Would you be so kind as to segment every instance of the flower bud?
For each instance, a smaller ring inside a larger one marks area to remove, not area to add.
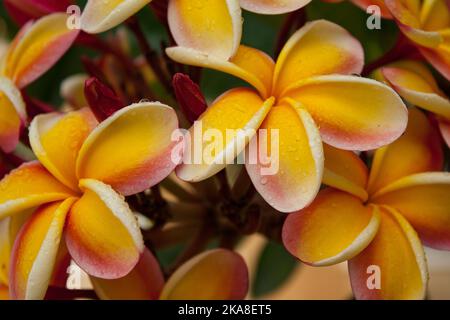
[[[111,88],[101,82],[101,81],[94,77],[93,77],[86,80],[84,93],[87,101],[92,111],[96,117],[99,122],[104,120],[125,106],[123,102],[115,93]]]
[[[176,97],[182,111],[186,117],[190,122],[196,121],[199,117],[207,108],[207,104],[199,86],[195,83],[187,75],[180,73],[176,73],[173,78],[173,85]]]

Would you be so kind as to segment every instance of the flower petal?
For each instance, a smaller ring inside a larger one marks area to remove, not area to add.
[[[158,299],[164,285],[164,276],[161,270],[158,262],[152,253],[147,249],[145,249],[140,258],[139,262],[129,274],[124,277],[119,279],[109,280],[92,277],[90,278],[97,294],[102,300],[154,300]]]
[[[411,174],[429,171],[440,171],[443,167],[443,152],[438,130],[432,125],[427,117],[422,112],[415,108],[409,109],[409,119],[408,126],[405,132],[399,139],[387,146],[381,148],[376,151],[372,164],[370,175],[368,191],[372,194],[381,188],[384,187],[398,179]]]
[[[83,143],[89,134],[95,127],[98,123],[92,113],[87,109],[66,113],[52,113],[35,116],[31,124],[29,130],[30,143],[34,153],[41,163],[61,182],[74,190],[78,190],[78,180],[75,174],[76,159]]]
[[[27,210],[24,212],[22,212],[13,216],[4,218],[0,220],[0,283],[7,285],[9,284],[9,273],[10,267],[11,253],[13,246],[15,240],[21,228],[30,216],[32,212],[31,210]]]
[[[400,68],[392,67],[382,67],[382,73],[384,77],[395,90],[406,100],[412,104],[437,114],[450,119],[450,100],[439,92],[434,82],[429,82],[418,74],[412,71]]]
[[[450,191],[450,173],[438,172],[428,172],[410,175],[394,182],[380,190],[374,195],[372,201],[376,203],[388,205],[398,210],[409,222],[419,234],[422,241],[428,246],[439,249],[450,250],[450,201],[448,195]]]
[[[72,205],[76,200],[76,198],[70,198],[62,202],[57,202],[43,206],[36,211],[28,222],[23,227],[15,242],[11,259],[10,284],[10,296],[14,299],[24,299],[35,300],[44,298],[53,270],[67,213]]]
[[[158,183],[170,174],[178,163],[172,157],[172,152],[178,141],[172,141],[172,136],[178,129],[178,121],[174,110],[168,106],[155,102],[143,102],[133,104],[118,111],[95,128],[85,141],[79,153],[76,170],[78,179],[89,178],[98,180],[110,185],[118,192],[127,195],[138,193]]]
[[[331,75],[315,77],[301,81],[294,85],[285,95],[297,101],[301,102],[310,113],[320,128],[321,135],[324,142],[341,149],[352,150],[365,150],[374,149],[390,143],[398,138],[406,129],[408,113],[406,108],[400,97],[388,86],[373,80],[350,76]]]
[[[324,161],[322,145],[319,132],[311,116],[303,109],[293,104],[292,106],[284,105],[273,107],[261,126],[259,133],[250,144],[247,149],[249,157],[246,162],[246,169],[256,189],[269,204],[277,210],[283,212],[294,212],[307,206],[314,198],[319,190],[321,184]],[[257,156],[253,156],[257,150]]]
[[[274,102],[273,98],[264,101],[252,90],[244,88],[238,88],[225,93],[216,100],[202,115],[190,130],[188,138],[191,145],[185,149],[183,164],[178,167],[176,172],[178,177],[184,180],[193,182],[203,180],[213,175],[221,170],[241,152],[260,126]]]
[[[325,160],[324,165],[323,183],[339,190],[347,192],[358,197],[363,201],[367,201],[368,195],[366,189],[368,178],[368,169],[364,162],[353,152],[335,148],[326,144],[323,144]]]
[[[349,33],[341,27],[333,23],[323,20],[319,20],[307,24],[296,32],[288,41],[281,52],[276,63],[274,82],[274,93],[278,96],[289,88],[298,81],[309,77],[330,74],[358,74],[362,71],[364,60],[364,55],[362,47],[358,41]]]
[[[36,161],[23,164],[18,168],[12,171],[0,181],[0,218],[24,211],[24,210],[38,206],[46,203],[65,199],[74,195],[72,191],[57,180],[40,164]]]
[[[422,246],[414,230],[404,218],[393,209],[380,208],[381,218],[380,226],[376,236],[370,245],[356,257],[350,260],[348,264],[352,288],[356,299],[423,299],[425,295],[428,275],[426,261]],[[375,279],[380,276],[380,288],[376,287],[377,283]]]
[[[447,80],[450,80],[450,58],[449,49],[443,50],[438,48],[437,50],[433,50],[426,48],[419,48],[421,53],[435,69],[441,73]]]
[[[5,152],[10,152],[14,150],[19,140],[20,131],[21,125],[26,123],[27,119],[25,104],[20,93],[20,92],[10,80],[4,77],[0,77],[0,106],[1,104],[0,113],[0,148]]]
[[[271,57],[265,53],[257,49],[241,45],[234,56],[228,61],[190,48],[180,47],[172,47],[166,49],[167,55],[172,59],[180,63],[190,65],[212,69],[227,73],[235,76],[247,82],[253,86],[258,90],[262,97],[267,98],[269,97],[272,85],[273,75],[275,64]]]
[[[67,15],[64,13],[56,13],[46,16],[40,19],[27,29],[15,46],[12,46],[6,57],[4,75],[13,80],[19,88],[22,88],[35,80],[53,66],[69,48],[79,33],[78,29],[70,30],[67,26]]]
[[[105,0],[101,1],[93,0],[89,0],[83,12],[81,19],[81,26],[82,30],[88,33],[100,33],[108,30],[118,25],[136,13],[153,0]]]
[[[310,206],[296,213],[290,214],[285,221],[282,234],[283,242],[289,252],[304,262],[316,266],[323,266],[335,264],[345,261],[357,255],[369,244],[377,233],[380,217],[377,209],[373,207],[365,207],[360,199],[347,193],[330,188],[322,190]]]
[[[246,10],[261,14],[266,14],[270,15],[275,14],[281,14],[294,11],[299,9],[307,5],[312,0],[274,0],[276,1],[270,0],[240,0],[241,6]]]
[[[218,0],[214,1],[206,0],[177,0],[173,1],[169,1],[168,14],[168,20],[171,32],[175,40],[179,46],[184,47],[191,48],[212,56],[225,60],[231,58],[236,52],[240,42],[242,30],[242,21],[239,0]]]
[[[247,267],[242,257],[235,252],[223,249],[217,249],[208,251],[196,256],[181,266],[170,278],[165,286],[160,299],[165,300],[237,300],[242,299],[246,296],[248,288],[248,272]],[[197,285],[202,282],[202,286]]]
[[[445,120],[439,119],[439,128],[442,136],[444,140],[448,147],[450,147],[450,122]]]
[[[80,187],[84,189],[84,194],[73,206],[70,211],[66,228],[66,243],[71,256],[78,265],[89,274],[93,276],[108,279],[114,279],[123,277],[129,273],[139,261],[140,254],[144,249],[142,237],[137,221],[124,199],[109,186],[95,180],[87,179],[80,181]]]
[[[450,27],[450,12],[448,3],[444,0],[424,0],[422,6],[420,13],[420,19],[423,30],[437,30],[444,29]]]

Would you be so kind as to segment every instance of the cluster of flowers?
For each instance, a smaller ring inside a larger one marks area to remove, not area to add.
[[[292,34],[275,61],[264,52],[241,44],[243,9],[262,14],[279,14],[297,11],[308,5],[309,0],[268,1],[264,0],[170,0],[152,2],[171,33],[174,45],[164,49],[166,54],[174,63],[217,70],[245,80],[251,87],[235,88],[224,93],[208,107],[195,92],[198,87],[179,78],[175,93],[188,121],[195,121],[199,115],[203,130],[214,129],[224,133],[229,129],[277,130],[279,134],[279,170],[272,176],[261,175],[262,163],[246,163],[246,171],[260,197],[283,218],[282,242],[290,253],[307,264],[321,267],[347,261],[354,295],[359,299],[420,299],[425,297],[428,275],[422,243],[438,249],[450,250],[450,175],[444,172],[443,140],[450,146],[450,101],[425,63],[431,64],[445,85],[450,78],[450,9],[446,0],[414,0],[354,1],[358,6],[379,5],[384,18],[395,20],[402,34],[396,57],[368,72],[369,78],[364,78],[364,51],[359,42],[341,26],[322,20],[309,22]],[[190,299],[243,299],[248,291],[248,272],[244,259],[230,249],[207,250],[179,265],[167,281],[154,255],[145,245],[140,226],[126,199],[158,185],[174,171],[179,179],[189,182],[205,181],[227,167],[224,163],[175,163],[172,156],[176,144],[170,137],[179,127],[177,112],[171,106],[145,100],[126,106],[120,96],[94,79],[78,79],[90,94],[71,103],[71,111],[49,112],[22,90],[52,67],[74,43],[94,46],[126,61],[124,55],[105,45],[95,35],[124,23],[135,29],[137,22],[129,19],[152,0],[104,1],[89,0],[81,17],[81,30],[68,29],[66,9],[72,1],[5,0],[4,4],[21,29],[1,55],[0,98],[0,145],[4,162],[16,167],[0,181],[0,280],[11,299],[43,299],[49,286],[61,285],[68,260],[73,259],[90,277],[99,298]],[[139,79],[128,87],[116,81],[112,86],[139,101],[152,95]],[[228,138],[216,156],[244,151],[250,138],[236,135]],[[20,141],[29,144],[37,160],[18,165],[13,152]],[[367,287],[367,268],[374,265],[381,269],[381,289]],[[155,62],[144,65],[143,80],[168,71]],[[86,61],[91,74],[103,75],[98,66]],[[123,78],[131,77],[139,62],[133,61]],[[361,158],[373,155],[370,167]],[[103,66],[114,62],[102,60]]]

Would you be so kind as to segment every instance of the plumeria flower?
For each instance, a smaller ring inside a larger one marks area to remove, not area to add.
[[[167,54],[177,62],[219,70],[241,78],[251,84],[256,90],[245,88],[236,88],[225,93],[214,102],[200,118],[204,132],[211,128],[220,130],[224,136],[227,129],[279,129],[279,169],[276,174],[264,176],[260,172],[264,166],[260,158],[256,164],[246,162],[246,168],[257,190],[271,206],[282,212],[291,212],[301,209],[313,200],[321,185],[324,158],[321,140],[338,148],[353,150],[365,150],[377,148],[393,141],[400,136],[405,129],[407,121],[407,111],[399,96],[390,88],[380,82],[355,76],[361,72],[363,65],[363,51],[358,41],[338,25],[322,20],[309,23],[294,34],[285,45],[276,63],[267,55],[259,50],[240,45],[236,54],[230,59],[218,58],[228,56],[228,48],[217,46],[215,54],[208,55],[193,48],[180,46],[167,49]],[[177,174],[182,180],[197,181],[205,179],[224,169],[225,165],[215,161],[210,164],[184,164],[177,168]],[[217,159],[234,152],[240,153],[248,142],[245,136],[238,134],[224,142],[223,150],[216,150]],[[205,150],[209,144],[191,130],[192,145],[203,144]],[[260,139],[257,144],[266,146],[268,141]],[[231,33],[216,36],[231,39]],[[192,155],[189,149],[184,153],[187,158]],[[207,43],[207,38],[198,38]]]
[[[13,41],[0,63],[0,148],[6,152],[12,152],[17,145],[21,126],[27,122],[27,117],[24,103],[21,95],[20,90],[35,80],[53,66],[68,49],[78,35],[79,31],[68,29],[66,25],[67,15],[60,13],[56,13],[40,19],[34,23],[28,23],[21,29]]]
[[[332,187],[321,191],[310,206],[296,213],[289,215],[285,222],[282,235],[284,244],[288,251],[305,263],[315,266],[322,266],[336,264],[347,260],[352,288],[356,299],[421,299],[425,296],[428,277],[426,261],[421,241],[426,245],[434,248],[450,250],[450,205],[448,195],[450,191],[450,173],[441,172],[443,165],[443,154],[438,131],[420,110],[413,108],[410,112],[408,127],[404,135],[395,142],[376,151],[370,171],[356,154],[326,146],[326,158],[324,183]],[[370,281],[371,274],[379,278],[381,282]]]
[[[165,300],[241,300],[247,295],[249,281],[246,263],[240,255],[232,251],[221,249],[208,250],[192,258],[179,267],[166,282],[157,260],[149,250],[145,249],[138,264],[127,276],[114,280],[101,279],[90,277],[98,297],[105,300],[154,300],[158,299]]]
[[[31,208],[38,208],[22,228],[16,239],[12,253],[9,277],[11,297],[17,299],[38,299],[44,296],[58,251],[60,240],[64,230],[66,247],[74,261],[89,274],[101,278],[120,278],[130,272],[139,260],[144,248],[142,237],[137,221],[123,197],[140,192],[158,183],[172,171],[176,165],[172,160],[172,150],[175,143],[170,140],[172,133],[179,127],[174,109],[159,103],[143,102],[124,107],[99,125],[91,112],[85,109],[65,114],[54,113],[36,116],[30,126],[30,144],[39,161],[29,162],[14,170],[0,182],[0,218],[19,215]]]
[[[408,102],[413,105],[417,106],[435,114],[437,116],[442,135],[448,146],[450,146],[450,100],[442,91],[438,86],[433,74],[429,71],[427,67],[418,61],[405,60],[393,63],[383,67],[375,71],[374,76],[378,80],[387,82],[390,85]]]
[[[210,24],[210,30],[206,31],[204,29],[200,32],[207,33],[211,33],[233,29],[240,30],[242,26],[241,7],[250,11],[263,14],[280,14],[296,10],[308,4],[312,0],[278,0],[274,1],[262,0],[217,0],[213,1],[209,0],[169,0],[169,20],[176,39],[179,33],[197,33],[204,24]],[[107,0],[101,1],[89,0],[83,12],[81,23],[83,30],[89,33],[98,33],[106,31],[120,24],[151,2],[151,0],[137,0],[119,1]],[[228,21],[230,12],[233,23],[231,26]],[[183,25],[186,29],[179,26]],[[220,38],[214,41],[220,41]]]
[[[4,5],[10,16],[14,21],[20,25],[24,25],[26,23],[31,20],[37,19],[50,14],[57,12],[66,12],[67,8],[74,2],[70,0],[4,0]]]
[[[450,80],[450,52],[449,48],[450,42],[450,10],[447,0],[441,0],[417,1],[411,0],[385,0],[387,6],[396,20],[402,33],[408,37],[417,47],[423,56],[444,76]]]

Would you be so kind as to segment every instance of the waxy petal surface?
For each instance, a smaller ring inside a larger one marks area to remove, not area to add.
[[[394,67],[385,67],[381,69],[384,77],[395,90],[406,100],[412,104],[447,118],[450,119],[450,100],[442,94],[436,85],[434,79],[432,82],[424,78],[419,74],[413,71]]]
[[[57,180],[39,163],[36,161],[23,164],[18,168],[12,171],[0,181],[0,218],[24,211],[24,210],[38,206],[46,203],[65,199],[74,195],[72,191]]]
[[[240,42],[242,30],[242,21],[239,0],[218,0],[214,1],[206,0],[173,0],[169,1],[168,14],[168,20],[171,32],[175,40],[179,46],[184,47],[191,48],[212,56],[225,60],[227,60],[235,54]]]
[[[166,49],[167,55],[172,59],[180,63],[190,65],[212,69],[227,73],[235,76],[247,82],[257,89],[262,97],[268,98],[271,92],[273,75],[275,64],[271,57],[265,53],[257,49],[241,45],[234,56],[230,59],[226,60],[212,56],[190,48],[182,47],[172,47]]]
[[[110,280],[92,277],[90,278],[97,294],[102,300],[157,300],[164,286],[164,276],[157,260],[151,252],[147,249],[145,249],[140,258],[139,262],[129,274],[122,278],[118,279]]]
[[[241,6],[243,9],[257,13],[262,14],[272,15],[277,14],[281,14],[294,11],[300,9],[312,1],[310,0],[252,0],[240,0]]]
[[[14,46],[12,46],[7,54],[4,66],[3,74],[12,80],[20,89],[31,83],[53,66],[70,47],[80,31],[76,29],[72,30],[66,26],[68,16],[64,13],[54,13],[40,19],[30,27],[25,26],[26,30]]]
[[[178,141],[172,141],[172,135],[178,130],[178,120],[174,110],[168,106],[155,102],[141,102],[121,109],[97,126],[86,139],[79,153],[77,161],[77,177],[81,179],[86,178],[99,180],[111,186],[122,195],[131,195],[142,191],[158,183],[170,174],[178,163],[172,157],[172,151],[177,145]]]
[[[39,115],[34,118],[30,126],[29,133],[30,143],[34,153],[41,163],[61,182],[74,190],[78,190],[78,180],[75,173],[75,169],[78,153],[85,140],[91,131],[95,128],[98,123],[92,113],[87,109],[66,113],[54,113]]]
[[[324,20],[320,20],[309,23],[292,35],[282,50],[279,56],[276,64],[274,80],[274,94],[279,96],[298,81],[309,77],[330,74],[358,74],[362,71],[364,60],[364,55],[363,50],[359,42],[349,33],[341,27],[333,23]]]
[[[239,254],[225,249],[216,249],[208,251],[196,256],[181,266],[169,279],[165,286],[160,298],[164,300],[237,300],[242,299],[246,296],[248,288],[248,271],[244,260]]]
[[[84,194],[73,206],[70,211],[66,228],[66,241],[67,247],[72,257],[77,264],[90,275],[107,279],[116,279],[126,276],[134,267],[138,263],[140,255],[144,248],[142,237],[137,221],[123,197],[118,194],[109,186],[101,182],[90,179],[80,180],[80,187],[84,189]]]
[[[358,197],[363,201],[367,201],[368,195],[366,189],[368,178],[368,168],[358,155],[353,152],[344,150],[338,149],[326,144],[323,145],[325,159],[323,179],[323,183],[339,190],[347,192]]]
[[[261,126],[259,133],[249,145],[247,149],[246,169],[256,189],[269,204],[277,210],[283,212],[293,212],[305,207],[313,200],[320,188],[322,177],[324,161],[322,143],[319,132],[309,113],[294,104],[292,105],[275,106],[271,110]]]
[[[178,177],[186,181],[198,181],[203,180],[215,174],[221,170],[237,156],[245,147],[260,126],[273,104],[274,99],[262,100],[257,93],[252,90],[244,88],[238,88],[227,92],[218,98],[202,115],[199,119],[189,131],[191,145],[186,147],[184,155],[183,164],[178,167],[176,171]]]
[[[19,141],[20,129],[22,125],[26,123],[27,118],[25,104],[19,91],[9,79],[4,77],[0,77],[0,106],[1,104],[0,113],[0,148],[5,152],[10,152],[14,150]]]
[[[400,179],[380,190],[374,195],[372,201],[379,204],[388,205],[398,210],[411,224],[417,232],[424,243],[428,246],[439,249],[450,250],[450,200],[448,196],[450,189],[450,174],[442,172],[428,172],[410,175]]]
[[[298,212],[289,215],[284,224],[282,236],[284,245],[290,253],[306,263],[317,266],[331,265],[345,261],[357,255],[372,241],[377,232],[380,221],[380,216],[376,208],[364,206],[360,199],[347,193],[330,188],[321,191],[312,204],[308,207]]]
[[[88,33],[100,33],[108,30],[118,25],[136,13],[153,0],[105,0],[101,1],[95,0],[89,0],[85,8],[81,17],[81,26],[82,30]]]
[[[70,198],[62,202],[57,202],[43,206],[36,211],[28,222],[23,227],[15,242],[11,259],[10,282],[10,296],[14,299],[25,299],[30,300],[43,299],[50,281],[54,266],[67,214],[71,206],[76,200],[76,198]]]
[[[428,275],[425,255],[420,241],[411,225],[395,210],[383,207],[380,211],[381,215],[380,227],[376,236],[369,246],[357,256],[350,260],[348,264],[352,288],[356,299],[366,300],[383,299],[424,299]]]
[[[410,108],[408,126],[405,132],[399,139],[387,146],[381,148],[376,151],[372,164],[371,169],[368,189],[371,194],[393,182],[400,178],[416,173],[431,171],[440,171],[443,167],[443,153],[440,136],[438,131],[425,114],[415,108]]]
[[[321,135],[324,142],[341,149],[352,150],[364,150],[375,149],[396,140],[406,129],[408,114],[406,107],[397,93],[387,86],[374,80],[350,76],[331,75],[314,77],[297,83],[288,90],[285,95],[301,103],[310,113],[320,128]]]

